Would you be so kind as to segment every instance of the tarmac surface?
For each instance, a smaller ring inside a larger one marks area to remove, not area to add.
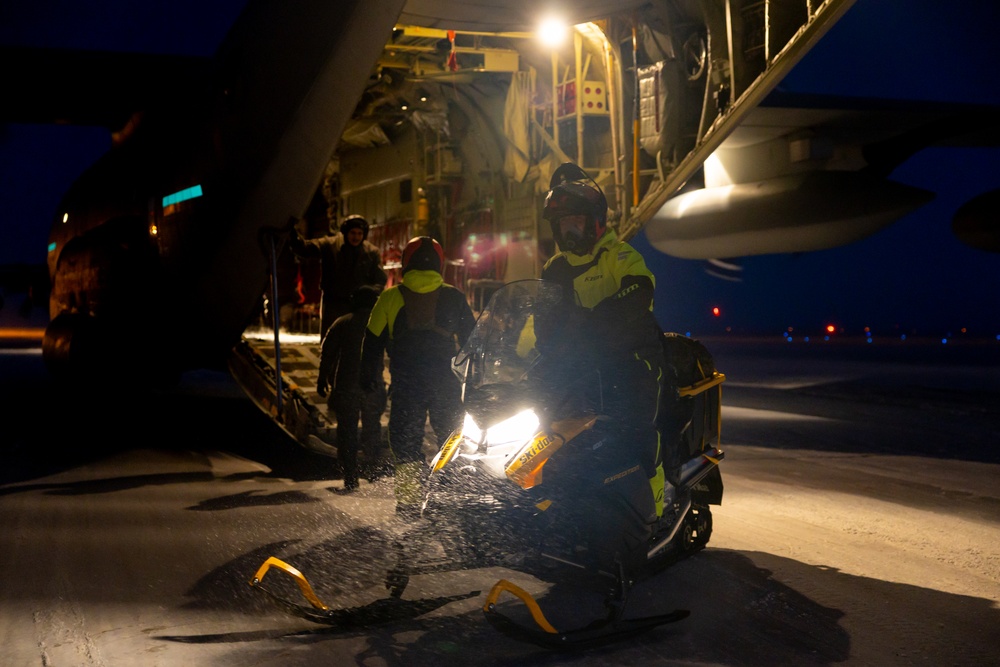
[[[387,598],[384,580],[396,557],[392,545],[402,530],[393,513],[391,478],[344,493],[336,462],[292,444],[223,374],[204,372],[187,375],[181,387],[150,404],[132,405],[125,394],[72,404],[49,387],[31,348],[0,353],[3,417],[0,487],[0,638],[4,666],[210,665],[771,665],[980,665],[1000,662],[1000,387],[1000,343],[809,346],[730,339],[705,341],[727,379],[723,390],[724,504],[713,508],[714,531],[707,549],[634,587],[628,607],[630,617],[687,609],[690,616],[618,644],[580,652],[556,653],[498,634],[480,611],[491,586],[503,577],[530,591],[557,629],[580,627],[604,615],[603,598],[592,589],[543,580],[504,568],[450,571],[413,577],[403,596],[410,610],[392,621],[363,626],[318,624],[289,614],[248,583],[267,556],[278,556],[303,572],[321,599],[334,609],[371,610]],[[525,606],[506,596],[497,605],[505,614],[531,624]],[[305,602],[289,577],[267,574],[290,597]]]

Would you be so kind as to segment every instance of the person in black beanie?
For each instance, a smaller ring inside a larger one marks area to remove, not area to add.
[[[321,308],[321,335],[325,336],[329,328],[337,318],[351,311],[350,295],[362,285],[371,285],[380,291],[386,286],[387,276],[381,266],[381,256],[376,246],[367,241],[369,225],[364,216],[352,215],[344,219],[339,228],[339,232],[315,239],[303,239],[294,229],[289,239],[289,248],[299,258],[318,258],[322,261],[320,286],[322,291]]]

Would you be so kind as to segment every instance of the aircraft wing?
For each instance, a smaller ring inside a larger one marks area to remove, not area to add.
[[[1000,145],[1000,108],[976,105],[794,94],[776,90],[754,107],[705,162],[700,187],[694,187],[668,200],[652,217],[645,231],[653,247],[673,256],[695,259],[820,250],[862,239],[930,201],[933,193],[890,180],[893,170],[918,151],[933,146],[975,146],[994,147]]]

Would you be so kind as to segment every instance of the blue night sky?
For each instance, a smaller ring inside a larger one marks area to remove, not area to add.
[[[1000,254],[973,249],[959,242],[950,231],[951,216],[966,200],[1000,186],[1000,148],[934,148],[921,151],[894,171],[891,179],[938,193],[932,202],[874,235],[850,245],[812,253],[754,256],[743,259],[743,282],[734,283],[707,276],[702,262],[668,257],[649,246],[643,233],[632,240],[657,277],[656,315],[663,328],[698,335],[721,332],[728,326],[735,333],[780,333],[790,327],[814,334],[829,322],[859,336],[867,325],[875,334],[946,335],[967,327],[969,335],[991,337],[1000,334]],[[901,3],[895,0],[859,0],[781,83],[783,90],[852,96],[1000,105],[1000,87],[996,86],[995,67],[1000,58],[995,26],[1000,25],[1000,4],[994,2],[918,0]],[[711,307],[720,306],[722,317],[712,317]]]
[[[845,247],[797,255],[769,255],[744,258],[744,282],[732,283],[707,276],[702,262],[672,258],[652,249],[641,234],[633,240],[657,276],[656,315],[664,329],[701,335],[719,332],[728,326],[736,333],[780,332],[788,327],[815,332],[829,321],[853,334],[868,325],[877,333],[941,335],[967,326],[971,335],[995,336],[1000,330],[1000,256],[963,246],[950,232],[951,214],[968,199],[1000,185],[1000,148],[926,149],[898,168],[892,179],[939,193],[933,202],[871,237]],[[908,0],[860,0],[786,78],[781,88],[798,92],[819,92],[853,96],[1000,104],[994,69],[1000,55],[994,27],[1000,24],[1000,4],[978,0]],[[67,3],[63,0],[39,0],[33,3],[4,3],[0,8],[0,43],[210,56],[244,3],[234,0],[214,5],[211,14],[199,13],[206,5],[185,0],[168,3]],[[104,128],[38,125],[0,126],[0,185],[5,203],[0,212],[0,264],[44,262],[50,220],[59,198],[78,174],[111,145]],[[722,318],[711,317],[712,305],[722,308]]]

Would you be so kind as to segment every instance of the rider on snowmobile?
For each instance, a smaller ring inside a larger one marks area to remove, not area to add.
[[[541,216],[549,222],[559,252],[545,263],[541,278],[559,283],[576,304],[560,314],[558,340],[547,340],[544,323],[535,322],[539,350],[579,369],[583,365],[600,373],[599,411],[623,426],[622,441],[640,449],[638,453],[655,500],[657,516],[662,513],[664,490],[663,454],[657,423],[657,409],[663,378],[662,332],[653,315],[654,278],[640,254],[607,226],[608,204],[602,189],[580,167],[566,162],[554,172]]]

